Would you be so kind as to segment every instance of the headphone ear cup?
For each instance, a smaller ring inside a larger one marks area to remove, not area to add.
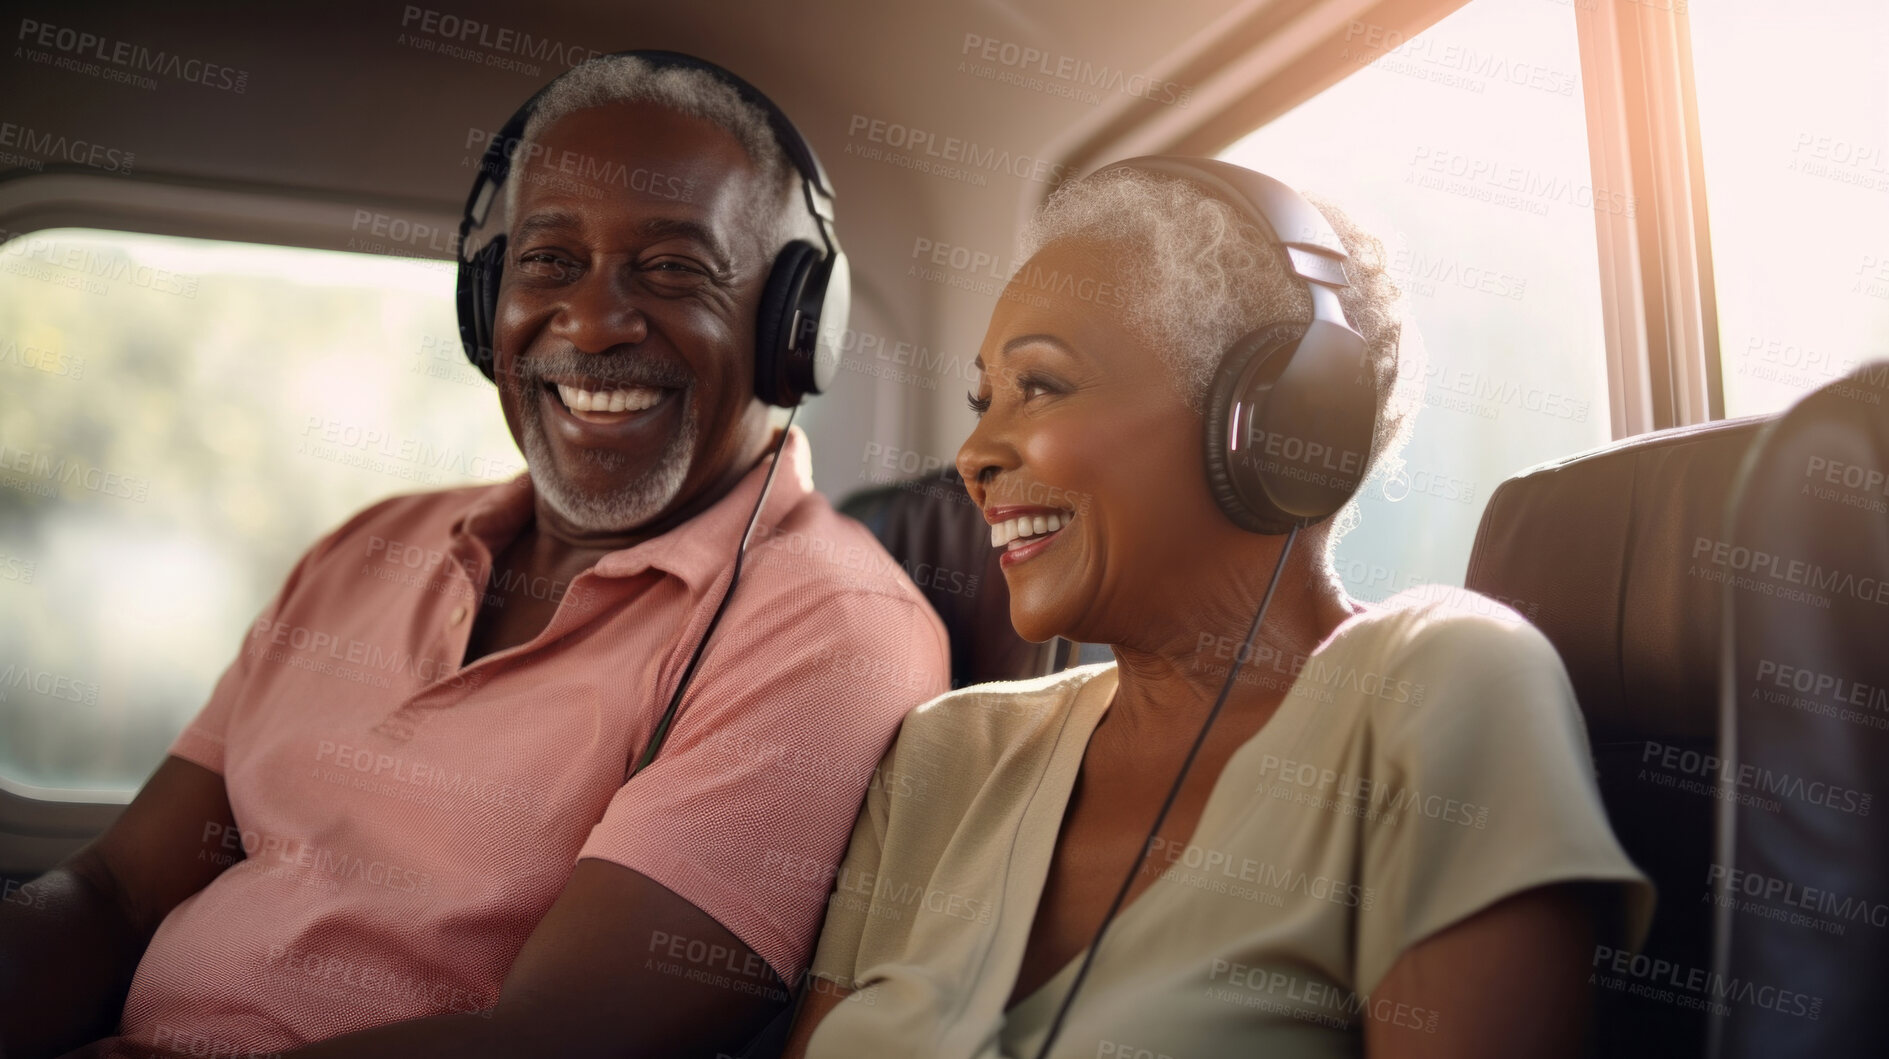
[[[495,236],[473,256],[460,262],[456,292],[462,346],[469,361],[489,379],[495,381],[493,338],[499,284],[508,241],[503,233]]]
[[[820,253],[809,242],[795,240],[785,245],[776,257],[763,291],[756,319],[754,393],[763,402],[780,407],[792,407],[799,403],[805,391],[794,384],[789,362],[792,355],[788,350],[793,334],[794,316],[801,300],[800,293]]]
[[[804,337],[803,358],[797,366],[805,370],[804,391],[809,394],[825,393],[830,387],[842,361],[844,335],[849,319],[851,295],[849,262],[844,252],[836,247],[830,256],[823,254],[815,264],[801,299],[803,310],[811,310],[815,315],[802,318],[799,325]]]
[[[1204,464],[1208,487],[1218,506],[1234,524],[1250,532],[1272,535],[1285,534],[1301,522],[1267,503],[1264,485],[1233,459],[1233,428],[1252,434],[1252,417],[1261,413],[1273,380],[1293,356],[1306,328],[1303,324],[1284,323],[1261,328],[1242,336],[1223,354],[1207,397],[1204,419]],[[1273,370],[1253,374],[1250,369],[1263,367],[1276,360]]]

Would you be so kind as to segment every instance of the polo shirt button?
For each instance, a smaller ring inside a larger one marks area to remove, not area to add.
[[[462,606],[456,606],[449,615],[449,626],[455,626],[465,619],[468,612],[466,607]]]

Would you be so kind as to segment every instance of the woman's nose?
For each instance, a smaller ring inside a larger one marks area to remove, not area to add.
[[[1015,450],[1007,442],[996,415],[987,414],[979,419],[972,432],[961,445],[955,461],[957,469],[974,501],[982,507],[984,490],[992,479],[1001,471],[1015,466]]]

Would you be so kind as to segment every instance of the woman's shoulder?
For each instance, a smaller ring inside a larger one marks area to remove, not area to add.
[[[982,799],[993,810],[1009,798],[984,799],[993,781],[1007,784],[1004,789],[1029,790],[1027,779],[1045,770],[1086,687],[1105,693],[1114,680],[1113,662],[1081,667],[1031,679],[980,684],[948,692],[911,710],[878,772],[888,794],[904,793],[924,818],[952,821]]]
[[[1578,710],[1560,655],[1541,632],[1514,609],[1495,599],[1453,586],[1425,585],[1396,594],[1359,616],[1331,646],[1343,648],[1341,663],[1366,675],[1359,683],[1394,681],[1409,692],[1401,700],[1419,708],[1379,714],[1392,728],[1474,720],[1492,712],[1529,712],[1547,720],[1578,719]]]
[[[1372,605],[1345,630],[1351,646],[1388,662],[1447,671],[1466,666],[1473,670],[1489,666],[1504,668],[1535,667],[1560,670],[1559,656],[1544,635],[1515,609],[1498,600],[1460,587],[1432,584],[1411,588]]]
[[[950,691],[914,708],[905,719],[899,739],[915,737],[969,744],[997,741],[1010,744],[1021,730],[1057,724],[1070,712],[1083,689],[1096,680],[1113,681],[1115,665],[1112,661],[1073,668],[1033,678],[982,683]]]

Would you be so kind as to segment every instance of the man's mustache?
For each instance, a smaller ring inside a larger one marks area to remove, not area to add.
[[[529,387],[540,385],[552,378],[578,376],[615,387],[645,387],[675,389],[686,387],[694,381],[694,376],[685,366],[640,353],[602,354],[585,354],[572,347],[519,357],[513,361],[511,374],[519,384]]]

